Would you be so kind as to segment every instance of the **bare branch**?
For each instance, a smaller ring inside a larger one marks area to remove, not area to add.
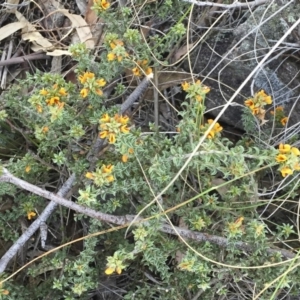
[[[135,101],[144,93],[148,86],[151,78],[153,78],[153,73],[150,73],[152,74],[147,75],[137,87],[130,95],[122,105],[120,111],[121,115],[123,113],[132,106]]]

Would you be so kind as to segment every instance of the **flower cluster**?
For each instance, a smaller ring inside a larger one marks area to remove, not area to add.
[[[80,92],[80,94],[82,98],[86,98],[90,92],[91,92],[100,96],[104,95],[103,94],[103,92],[101,88],[105,86],[106,85],[106,81],[103,78],[99,79],[96,78],[94,73],[90,72],[86,72],[81,75],[79,75],[78,79],[83,86],[83,87]]]
[[[137,65],[136,67],[132,69],[133,74],[136,76],[140,76],[142,75],[141,70],[142,69],[146,75],[148,75],[152,73],[152,68],[147,65],[149,65],[148,60],[144,59],[146,60],[138,61],[137,62],[138,67]]]
[[[273,115],[276,121],[281,123],[282,126],[285,126],[286,125],[288,121],[288,116],[287,118],[284,114],[283,107],[281,106],[279,106],[274,109],[276,110],[270,111],[271,116],[272,115]]]
[[[93,9],[97,12],[101,12],[106,10],[110,7],[110,3],[106,0],[94,0],[94,4]]]
[[[47,106],[54,106],[61,110],[64,106],[65,104],[66,103],[62,101],[65,100],[68,95],[67,91],[64,87],[60,87],[58,84],[54,84],[51,89],[47,89],[43,88],[39,93],[41,97],[42,95],[42,100],[44,100]],[[35,104],[36,110],[40,113],[42,113],[43,109],[42,105],[38,103]]]
[[[212,139],[217,136],[219,135],[219,134],[223,129],[223,127],[217,122],[210,131],[207,136],[208,139]],[[208,119],[207,124],[203,126],[202,124],[200,127],[202,129],[206,129],[212,124],[214,120],[212,119]]]
[[[87,172],[85,175],[85,177],[93,181],[97,186],[102,186],[111,183],[115,179],[112,173],[114,166],[110,164],[108,165],[102,165],[102,167],[95,170],[95,172]]]
[[[113,39],[115,40],[108,41],[110,49],[112,50],[107,55],[107,60],[110,61],[118,60],[118,62],[121,62],[124,58],[129,56],[125,49],[124,44],[124,42],[118,39]]]
[[[108,114],[104,114],[100,120],[99,121],[100,124],[99,129],[100,130],[99,137],[103,139],[107,138],[107,140],[110,144],[114,144],[116,141],[116,136],[120,133],[129,133],[129,129],[127,125],[129,121],[129,117],[127,116],[122,116],[118,114],[117,113],[114,117],[110,117]]]
[[[281,143],[278,150],[279,154],[277,154],[276,159],[276,163],[277,161],[280,165],[279,170],[281,173],[283,177],[285,177],[289,175],[292,175],[294,170],[299,171],[300,171],[300,165],[298,156],[300,156],[300,152],[298,148],[294,147],[290,147],[292,146],[288,144],[283,144]]]
[[[105,271],[106,276],[107,275],[110,275],[114,273],[115,271],[117,274],[121,274],[123,269],[127,268],[126,267],[126,265],[124,263],[125,257],[126,255],[124,251],[118,250],[120,251],[116,251],[113,256],[109,256],[107,259],[107,267]],[[132,258],[132,254],[128,254],[130,255],[128,256]]]
[[[248,99],[244,102],[247,107],[249,107],[253,115],[260,115],[264,116],[265,114],[264,106],[268,104],[272,104],[272,101],[271,96],[269,96],[262,90],[256,93],[255,93],[254,97]]]
[[[187,82],[182,83],[182,89],[188,93],[188,94],[187,98],[191,98],[196,100],[199,102],[203,101],[205,99],[205,95],[210,91],[210,88],[202,84],[200,80],[198,80],[193,84],[191,84]]]

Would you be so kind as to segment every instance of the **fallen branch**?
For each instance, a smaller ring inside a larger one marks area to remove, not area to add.
[[[131,224],[132,220],[136,220],[136,223],[143,223],[147,226],[150,222],[140,218],[134,219],[137,217],[133,215],[117,216],[96,211],[90,208],[82,206],[63,198],[63,197],[42,189],[25,181],[14,176],[5,169],[3,169],[3,173],[0,177],[0,181],[11,183],[19,187],[42,197],[69,208],[78,212],[99,220],[119,225]],[[174,235],[180,235],[181,237],[202,242],[209,242],[225,248],[229,245],[228,239],[221,237],[207,234],[177,227],[174,226],[175,231],[172,226],[166,224],[162,224],[159,229],[160,231]],[[286,258],[291,259],[295,257],[295,254],[287,250],[281,249],[275,249],[269,248],[266,250],[268,254],[279,253]],[[241,242],[235,243],[235,247],[241,250],[249,252],[253,251],[253,247],[247,243]],[[4,271],[6,265],[2,258],[0,261],[0,273]]]
[[[6,66],[10,65],[19,64],[28,61],[32,60],[49,59],[52,57],[50,56],[49,56],[44,53],[34,53],[20,57],[16,57],[2,61],[0,61],[0,66]]]

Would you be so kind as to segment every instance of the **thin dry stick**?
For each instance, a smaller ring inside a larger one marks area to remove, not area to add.
[[[3,256],[0,261],[0,273],[4,272],[9,262],[30,238],[46,221],[52,213],[57,207],[58,203],[54,201],[51,201],[44,210],[39,216],[19,238]],[[154,76],[151,74],[146,76],[140,84],[136,89],[126,100],[121,107],[120,112],[123,113],[136,101],[147,88],[151,78]],[[70,190],[72,185],[75,180],[75,174],[72,174],[70,177],[62,187],[58,193],[58,196],[65,196]],[[97,154],[100,150],[103,145],[103,140],[97,138],[97,139],[91,151],[94,155],[90,162],[97,159]],[[11,175],[8,171],[4,169],[4,174],[0,177],[0,181],[5,181],[5,177],[8,183],[11,180],[13,175]],[[90,216],[94,218],[99,218],[102,220],[100,216],[104,217],[104,214],[95,215],[93,209]],[[68,206],[72,209],[76,210],[76,205],[78,204],[65,200],[69,203],[73,203],[72,207]],[[44,197],[44,193],[49,194],[45,190],[42,194],[42,197]],[[80,212],[88,215],[86,211],[79,211]],[[30,185],[34,188],[38,188],[35,185]],[[16,182],[21,182],[18,178],[14,178],[18,181]],[[115,223],[113,220],[109,219],[108,221]],[[31,189],[28,191],[32,191]],[[49,198],[45,197],[50,200]]]
[[[249,2],[242,3],[238,1],[233,2],[235,3],[229,4],[225,4],[210,2],[205,2],[193,0],[184,0],[182,1],[187,2],[193,4],[197,6],[206,6],[219,7],[228,9],[237,8],[252,8],[270,2],[270,0],[257,0]]]

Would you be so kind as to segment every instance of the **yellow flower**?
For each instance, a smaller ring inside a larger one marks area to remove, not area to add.
[[[66,92],[65,88],[60,88],[60,91],[59,89],[58,93],[63,96],[67,96],[68,93]]]
[[[111,52],[107,54],[107,60],[109,61],[113,61],[116,57],[117,56],[113,53]]]
[[[28,173],[30,172],[31,168],[28,164],[25,169],[25,172]]]
[[[39,92],[41,93],[39,94],[44,96],[48,94],[48,91],[44,89],[43,89]]]
[[[120,129],[121,132],[126,134],[129,133],[129,129],[126,125],[122,125]]]
[[[135,76],[140,76],[141,74],[140,73],[140,69],[137,67],[136,67],[132,69],[132,71]]]
[[[144,61],[139,62],[140,65],[144,67],[148,64],[148,60],[146,59],[142,60]]]
[[[110,164],[108,165],[103,165],[101,169],[103,173],[111,173],[114,167],[114,166]]]
[[[123,59],[124,58],[120,55],[118,55],[117,58],[118,62],[121,62]]]
[[[105,80],[101,78],[101,79],[96,80],[97,85],[100,87],[102,87],[106,85],[106,81]]]
[[[221,127],[219,123],[216,123],[214,127],[214,131],[217,132],[217,133],[222,131],[223,129],[222,125]]]
[[[149,74],[153,73],[153,71],[151,67],[149,67],[145,69],[146,76],[147,75],[151,75]]]
[[[265,92],[266,91],[262,90],[258,92],[257,92],[255,96],[256,99],[259,98],[258,101],[262,101],[266,104],[272,104],[272,100],[270,95],[269,97]]]
[[[212,130],[208,133],[207,138],[210,139],[214,138],[215,134],[216,133]]]
[[[254,108],[254,104],[253,99],[249,99],[244,102],[244,103],[247,107]]]
[[[115,268],[109,267],[105,270],[105,274],[107,275],[111,275],[113,272],[114,274]]]
[[[197,100],[195,101],[201,102],[203,98],[201,97],[203,96],[197,95],[196,95],[195,99]]]
[[[293,174],[293,170],[292,170],[288,167],[284,167],[280,169],[282,176],[285,177],[289,175],[292,175]]]
[[[110,144],[114,144],[116,141],[116,137],[115,133],[109,133],[108,136],[108,141]]]
[[[292,146],[291,151],[294,155],[299,156],[300,154],[300,152],[298,148],[294,147],[293,148]]]
[[[94,177],[93,173],[89,172],[88,171],[85,175],[86,178],[93,180],[94,178]]]
[[[283,126],[285,126],[286,125],[288,121],[288,117],[285,117],[280,120],[280,121]]]
[[[281,162],[283,162],[287,160],[287,159],[286,155],[282,154],[280,154],[276,156],[276,161],[280,163]]]
[[[104,131],[103,131],[99,133],[99,137],[102,139],[106,138],[108,135],[108,131],[106,130]]]
[[[96,89],[95,91],[97,95],[102,96],[103,95],[103,91],[100,89]]]
[[[272,101],[271,96],[267,96],[264,98],[264,102],[267,104],[272,104]]]
[[[44,133],[47,133],[49,131],[49,127],[48,126],[44,126],[42,129],[43,134]]]
[[[28,211],[30,212],[27,212],[27,216],[28,220],[31,220],[33,216],[34,218],[36,215],[36,213],[32,211]]]
[[[95,74],[91,72],[85,72],[84,74],[79,76],[78,78],[81,83],[82,84],[86,83],[88,79],[93,79],[95,76]]]
[[[223,129],[223,128],[218,122],[214,125],[213,129],[214,133],[217,133],[222,131]],[[213,119],[208,119],[207,122],[209,125],[213,123]]]
[[[124,46],[124,45],[123,41],[119,40],[115,40],[111,42],[110,41],[110,46],[112,50],[118,45],[119,46]]]
[[[190,85],[189,83],[185,82],[183,83],[182,84],[182,88],[185,92],[186,91],[189,89]]]
[[[288,144],[282,144],[282,142],[279,146],[279,152],[283,154],[288,153],[290,152],[291,148],[292,147]]]
[[[210,92],[210,88],[207,86],[203,86],[202,91],[202,92],[206,94]]]
[[[51,98],[46,100],[47,105],[50,106],[55,105],[53,104],[58,104],[60,102],[60,98],[56,96],[57,97],[53,97]]]
[[[106,177],[107,182],[110,182],[114,181],[114,176],[112,175],[110,175]]]
[[[101,0],[101,4],[100,4],[103,9],[105,10],[109,8],[110,7],[110,3],[109,2],[105,0]]]
[[[252,112],[252,114],[256,115],[260,113],[261,109],[262,108],[256,107],[251,108],[253,107],[250,107],[250,108]]]
[[[86,98],[89,92],[90,91],[86,88],[83,88],[80,92],[80,94],[82,98]]]
[[[110,122],[110,118],[108,114],[106,114],[108,113],[104,114],[100,120],[101,123],[106,123]]]
[[[129,119],[129,117],[127,116],[121,116],[118,121],[120,123],[123,125],[126,125],[128,123]]]
[[[121,158],[122,160],[122,162],[126,163],[128,160],[128,155],[125,154],[121,156],[123,157]]]

